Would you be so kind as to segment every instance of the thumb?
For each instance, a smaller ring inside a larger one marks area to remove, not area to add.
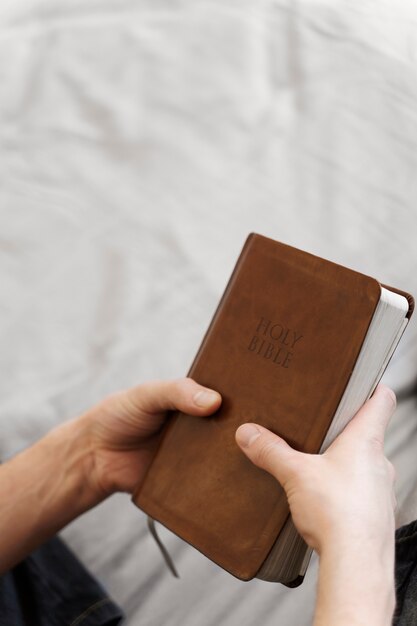
[[[216,391],[208,388],[199,384],[191,378],[187,377],[173,380],[157,380],[147,382],[127,390],[125,398],[129,406],[136,411],[142,411],[148,414],[158,414],[167,410],[179,410],[192,415],[207,415],[212,413],[219,408],[222,400],[221,395]]]
[[[281,484],[284,488],[287,482],[294,472],[298,463],[298,458],[301,454],[289,446],[284,440],[267,429],[257,424],[248,423],[240,426],[237,430],[235,436],[237,443],[246,456],[257,466],[271,473]]]

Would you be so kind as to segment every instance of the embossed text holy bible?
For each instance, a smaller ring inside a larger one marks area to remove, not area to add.
[[[259,423],[281,436],[296,449],[316,454],[327,447],[372,393],[392,355],[413,311],[414,301],[409,294],[380,284],[378,280],[252,232],[248,237],[188,374],[201,384],[218,390],[223,398],[222,405],[213,416],[200,418],[175,411],[169,419],[156,454],[143,483],[133,497],[135,504],[229,572],[244,581],[255,577],[294,586],[302,582],[311,553],[293,526],[284,491],[272,476],[252,464],[238,448],[234,437],[237,426],[248,421]]]

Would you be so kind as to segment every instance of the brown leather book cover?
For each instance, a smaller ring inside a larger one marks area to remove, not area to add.
[[[373,278],[252,232],[248,237],[223,295],[188,374],[201,384],[218,390],[223,396],[222,406],[214,416],[201,418],[176,412],[170,417],[157,452],[144,481],[132,500],[147,514],[167,527],[222,567],[242,580],[253,579],[268,555],[289,514],[285,493],[273,477],[251,464],[235,443],[235,431],[240,424],[249,421],[260,423],[286,439],[296,449],[312,453],[318,452],[348,382],[381,294],[381,285]]]

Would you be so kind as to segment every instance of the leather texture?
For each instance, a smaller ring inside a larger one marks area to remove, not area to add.
[[[249,421],[260,423],[286,439],[296,449],[312,453],[319,450],[350,376],[381,294],[381,285],[375,279],[252,232],[248,237],[219,304],[188,374],[198,382],[219,391],[223,397],[222,405],[213,417],[197,418],[176,411],[170,418],[153,462],[139,491],[132,497],[136,505],[232,574],[245,581],[255,577],[278,535],[289,513],[285,493],[274,478],[248,461],[235,443],[235,431],[240,424]]]

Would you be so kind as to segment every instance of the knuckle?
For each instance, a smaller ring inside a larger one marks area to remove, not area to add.
[[[185,399],[191,393],[195,391],[195,388],[199,385],[192,378],[188,377],[182,377],[174,380],[173,383],[174,388],[178,398]]]
[[[277,451],[277,444],[273,441],[266,441],[260,445],[257,451],[256,460],[259,465],[263,467],[269,467],[273,461],[275,455]]]
[[[180,391],[188,384],[189,384],[190,379],[185,377],[180,377],[182,378],[176,378],[171,381],[172,388],[178,391]]]
[[[108,412],[117,411],[121,407],[126,405],[129,401],[129,396],[128,391],[123,392],[119,391],[117,392],[113,392],[109,394],[104,398],[103,398],[99,404],[100,409],[104,412]]]
[[[170,385],[171,395],[173,400],[177,401],[184,398],[187,394],[187,390],[189,387],[191,379],[184,377],[178,378],[172,380]]]
[[[383,442],[382,438],[377,435],[372,435],[368,440],[368,444],[370,449],[375,451],[378,452],[382,452],[383,450]]]

